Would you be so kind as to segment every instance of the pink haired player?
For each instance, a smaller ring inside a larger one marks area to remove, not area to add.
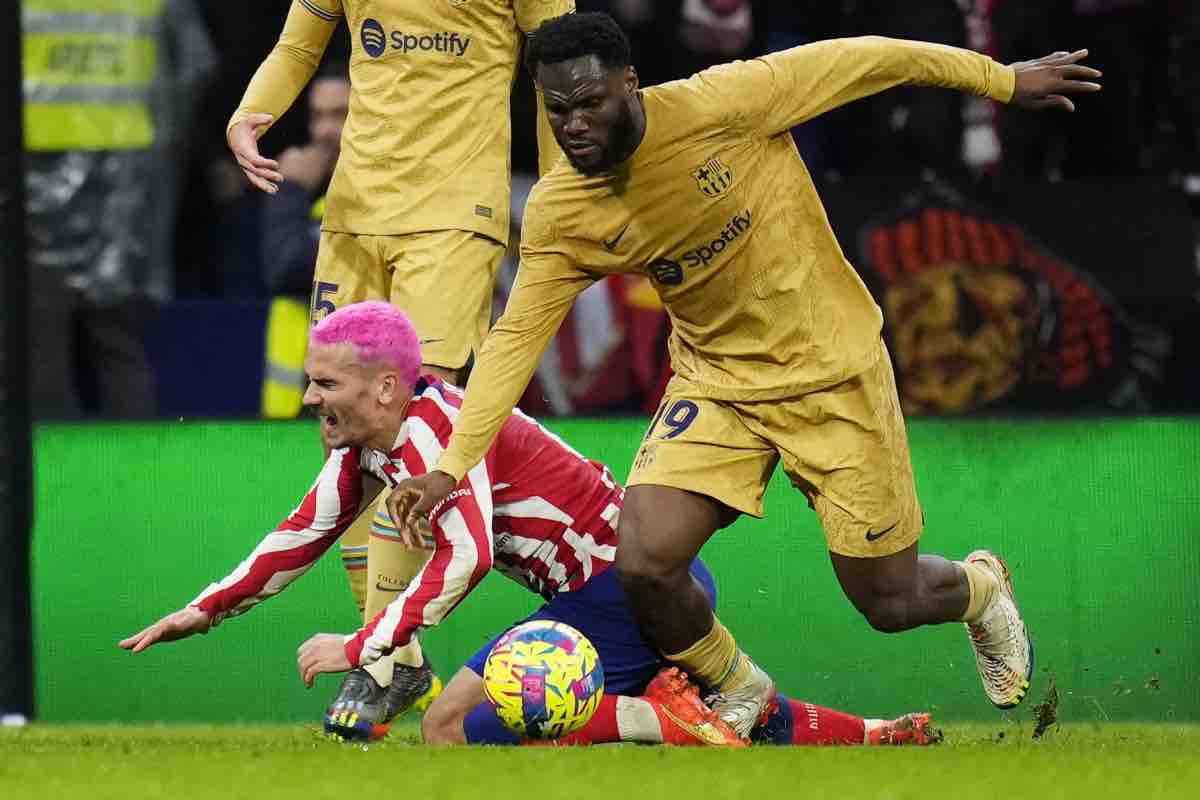
[[[485,457],[430,516],[423,545],[434,552],[411,585],[368,623],[350,635],[316,634],[301,646],[297,660],[303,682],[310,686],[318,673],[346,671],[372,662],[409,641],[418,629],[439,624],[493,568],[518,582],[547,601],[530,618],[562,620],[582,631],[598,650],[606,678],[604,701],[590,723],[566,742],[638,741],[696,745],[745,744],[698,696],[697,688],[677,669],[669,668],[641,637],[612,566],[623,491],[603,465],[586,459],[528,417],[514,411]],[[311,381],[304,402],[320,416],[321,439],[332,450],[317,480],[298,507],[227,577],[209,587],[187,606],[119,643],[131,652],[201,632],[279,592],[308,569],[349,526],[366,497],[409,476],[423,474],[441,454],[457,416],[462,392],[430,376],[418,376],[421,357],[418,336],[404,313],[384,302],[363,302],[337,310],[312,328],[306,366]],[[871,721],[780,696],[752,739],[772,743],[926,743],[932,740],[928,715],[908,715],[892,721]],[[490,642],[458,672],[427,712],[421,728],[425,741],[437,743],[518,743],[485,700],[481,672]],[[377,738],[387,727],[364,721],[353,707],[332,707],[326,712],[326,730],[345,738]],[[695,560],[692,573],[715,601],[715,584],[702,562]]]

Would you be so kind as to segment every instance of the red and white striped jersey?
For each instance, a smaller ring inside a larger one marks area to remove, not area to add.
[[[586,459],[522,412],[514,410],[486,455],[430,515],[434,551],[428,563],[403,593],[360,630],[346,638],[346,653],[352,665],[371,663],[393,647],[406,644],[418,629],[440,623],[493,568],[547,599],[559,592],[576,590],[609,567],[615,558],[616,528],[624,493],[603,464]],[[409,476],[424,474],[439,458],[448,441],[461,403],[462,392],[428,375],[419,381],[392,452],[349,447],[333,451],[304,500],[229,576],[207,588],[191,603],[208,613],[215,624],[276,594],[310,568],[353,521],[363,501],[363,477],[370,474],[390,486]]]

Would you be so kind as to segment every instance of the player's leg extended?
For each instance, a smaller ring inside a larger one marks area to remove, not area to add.
[[[645,635],[666,657],[716,693],[714,708],[742,737],[748,735],[774,693],[774,683],[737,646],[729,631],[713,615],[704,593],[687,569],[705,541],[743,512],[762,516],[762,493],[778,458],[768,443],[749,431],[729,405],[707,400],[695,394],[681,377],[674,378],[638,453],[630,475],[619,527],[617,567],[635,616]]]
[[[941,734],[932,727],[931,714],[924,712],[907,714],[891,720],[865,718],[795,699],[779,694],[765,722],[753,730],[750,741],[755,745],[834,746],[873,745],[931,745],[941,740]]]
[[[834,570],[848,598],[877,631],[897,632],[928,624],[963,620],[971,629],[981,675],[990,698],[999,706],[1016,705],[1026,692],[1033,665],[1028,637],[1012,597],[1004,562],[982,550],[961,563],[917,551],[924,520],[917,498],[904,426],[889,358],[884,350],[875,366],[846,384],[787,403],[772,404],[771,426],[783,432],[779,438],[789,476],[808,494],[825,530]]]

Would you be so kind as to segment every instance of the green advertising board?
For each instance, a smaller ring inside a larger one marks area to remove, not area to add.
[[[202,636],[130,656],[115,642],[189,601],[207,584],[226,575],[299,500],[319,468],[320,450],[312,423],[208,422],[169,424],[47,425],[36,431],[36,512],[33,573],[37,709],[46,721],[316,721],[339,681],[327,675],[306,691],[295,672],[295,648],[313,632],[350,632],[358,622],[335,549],[282,595]],[[1006,556],[1036,647],[1035,701],[1055,682],[1062,720],[1200,721],[1200,476],[1200,419],[918,421],[909,425],[914,465],[927,522],[921,550],[958,558],[980,546]],[[702,553],[717,577],[719,615],[745,648],[795,697],[875,717],[931,708],[943,719],[1001,719],[982,694],[964,629],[958,623],[887,636],[873,631],[844,598],[830,569],[821,529],[802,497],[778,473],[768,490],[766,520],[744,519],[716,536]],[[499,575],[491,575],[445,624],[424,634],[425,648],[445,678],[490,637],[534,609],[540,601]],[[624,474],[644,428],[643,420],[552,420],[549,426],[582,452]],[[1032,702],[1009,714],[1028,719]]]

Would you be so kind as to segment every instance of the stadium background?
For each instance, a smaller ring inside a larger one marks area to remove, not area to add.
[[[859,1],[815,4],[752,3],[753,21],[737,56],[842,33],[888,33],[969,45],[1011,61],[1062,46],[1089,45],[1106,74],[1105,96],[1070,119],[1027,121],[986,111],[945,93],[897,92],[847,108],[796,132],[843,245],[884,308],[910,415],[914,463],[928,520],[927,546],[954,555],[986,543],[1010,558],[1038,648],[1037,697],[1055,680],[1064,720],[1200,721],[1200,480],[1200,339],[1196,330],[1200,281],[1199,20],[1193,4],[1169,0],[1026,3],[974,0],[896,4]],[[331,678],[306,693],[294,675],[294,647],[313,630],[346,631],[355,619],[336,558],[328,558],[283,596],[203,637],[131,659],[114,642],[184,602],[235,563],[291,506],[314,472],[318,453],[309,423],[257,420],[263,371],[263,329],[269,304],[259,247],[261,199],[230,180],[223,126],[249,76],[273,43],[288,0],[264,0],[227,15],[212,3],[195,4],[218,59],[196,101],[194,124],[172,155],[180,186],[167,263],[173,290],[149,319],[144,339],[157,386],[155,419],[109,421],[80,362],[85,408],[81,422],[42,417],[32,432],[34,524],[24,524],[22,314],[5,314],[3,373],[6,465],[0,496],[11,509],[0,538],[0,711],[28,709],[25,661],[32,655],[37,715],[46,721],[312,721],[335,684]],[[744,521],[717,537],[706,551],[719,580],[722,616],[785,688],[815,701],[875,713],[927,706],[949,719],[981,719],[994,714],[980,697],[963,632],[952,625],[889,638],[870,631],[836,587],[812,512],[777,479],[767,498],[767,521]],[[592,313],[574,318],[524,404],[543,417],[578,449],[624,473],[664,375],[662,313],[631,284],[613,283]],[[652,9],[632,30],[644,83],[666,80],[727,57],[684,42],[681,3],[581,2],[579,8]],[[427,636],[428,649],[445,673],[495,630],[531,609],[532,599],[494,575],[451,621]],[[901,301],[922,290],[937,298],[940,278],[956,286],[949,324],[961,344],[950,364],[903,363],[896,336],[929,323]],[[514,90],[514,167],[532,169],[532,96],[523,79]],[[20,220],[11,183],[4,193],[6,291],[17,291]],[[1005,334],[1013,358],[1001,363],[971,363],[970,341],[990,324]],[[269,156],[305,139],[301,103],[263,141]],[[949,279],[929,257],[939,236],[958,256]],[[1024,298],[994,312],[996,279]],[[958,239],[936,226],[939,219],[974,220]],[[33,606],[32,654],[21,621],[26,603]],[[24,550],[32,546],[32,593],[24,588]],[[976,381],[963,402],[963,374]]]

